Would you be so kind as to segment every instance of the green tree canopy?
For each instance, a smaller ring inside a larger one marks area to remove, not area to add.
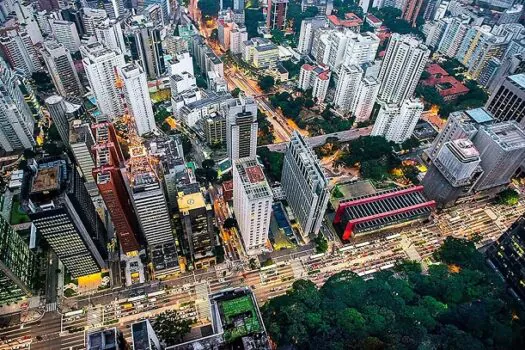
[[[257,150],[257,155],[259,155],[270,177],[274,181],[281,181],[281,176],[284,158],[284,153],[274,152],[270,151],[267,147],[259,147]]]
[[[259,79],[258,84],[261,89],[265,92],[269,92],[274,85],[275,84],[275,80],[272,76],[266,75]]]
[[[517,205],[520,197],[518,192],[512,189],[508,188],[499,193],[496,200],[500,204],[504,204],[510,206],[512,206]]]
[[[191,328],[192,320],[183,319],[181,315],[175,310],[169,310],[164,312],[157,316],[154,322],[153,327],[158,336],[159,336],[166,345],[171,346],[182,342],[183,336],[190,332]]]

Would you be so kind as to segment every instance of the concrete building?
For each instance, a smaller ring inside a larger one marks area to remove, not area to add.
[[[16,150],[23,150],[27,148],[32,148],[35,143],[33,135],[35,121],[34,120],[30,109],[20,89],[18,79],[4,61],[0,59],[0,145],[3,150],[10,152]]]
[[[260,253],[264,248],[267,242],[273,199],[272,192],[265,177],[262,169],[258,164],[255,158],[242,158],[233,161],[234,201],[234,210],[245,249],[248,255],[252,255]]]
[[[124,111],[119,92],[116,86],[116,74],[115,70],[125,65],[124,55],[115,51],[105,48],[101,43],[95,43],[80,47],[83,59],[82,62],[92,91],[96,99],[97,104],[101,112],[106,115],[112,120],[122,115]]]
[[[79,97],[83,95],[84,90],[81,84],[70,53],[68,49],[61,44],[54,42],[45,42],[40,52],[45,63],[47,70],[51,76],[52,80],[57,91],[61,96],[68,97]]]
[[[92,331],[86,334],[86,350],[122,350],[129,349],[121,331],[115,327],[113,328]]]
[[[311,7],[315,7],[318,9],[318,13],[321,15],[325,15],[327,16],[331,15],[333,8],[333,0],[302,0],[301,3],[301,11],[303,12],[307,10],[307,9]]]
[[[208,268],[216,264],[216,260],[214,250],[216,244],[215,239],[215,233],[213,223],[213,212],[212,205],[206,202],[203,194],[200,190],[199,192],[186,194],[180,192],[178,198],[179,215],[182,225],[185,240],[188,244],[189,251],[193,264],[196,269]]]
[[[513,120],[520,124],[522,128],[525,127],[525,73],[508,76],[490,97],[486,104],[486,109],[492,114],[494,118],[500,121]]]
[[[235,55],[243,53],[242,52],[242,43],[248,40],[248,34],[245,26],[244,25],[240,25],[234,24],[232,29],[230,32],[230,52]]]
[[[278,47],[267,39],[260,38],[252,38],[248,40],[243,42],[242,47],[242,57],[244,61],[253,66],[257,68],[270,68],[274,67],[277,63],[279,58],[279,52]]]
[[[359,89],[357,95],[353,101],[353,105],[351,109],[355,118],[355,123],[364,122],[370,119],[371,114],[376,100],[379,89],[379,83],[374,77],[368,76],[364,76],[360,82]]]
[[[313,42],[314,34],[318,28],[325,28],[328,26],[328,22],[325,16],[316,16],[318,17],[304,19],[301,23],[300,35],[297,47],[298,52],[304,55],[309,55],[311,51]]]
[[[67,114],[67,109],[66,102],[63,97],[57,95],[53,95],[45,99],[45,104],[47,109],[64,145],[67,147],[69,146],[69,132],[70,126]]]
[[[227,120],[226,131],[228,156],[232,162],[239,159],[246,158],[255,158],[256,154],[258,125],[257,120],[257,105],[254,99],[250,97],[240,96],[239,98],[230,100],[224,108],[224,113]]]
[[[305,91],[312,88],[312,97],[316,99],[317,103],[323,103],[327,93],[330,79],[331,75],[331,72],[329,68],[325,66],[313,66],[308,64],[304,64],[301,66],[299,78],[298,87]]]
[[[14,69],[22,73],[27,77],[42,68],[35,48],[34,47],[30,37],[27,32],[12,30],[7,30],[0,35],[0,48],[3,57],[10,65]]]
[[[103,9],[93,8],[87,7],[83,7],[82,10],[83,15],[82,18],[82,22],[84,29],[84,35],[89,37],[90,36],[95,36],[96,32],[95,33],[95,28],[100,24],[104,22],[108,17],[107,12]]]
[[[418,83],[431,51],[417,39],[408,35],[400,35],[396,33],[392,35],[381,68],[378,79],[381,83],[377,98],[388,104],[394,103],[399,105],[412,96]]]
[[[86,184],[94,184],[94,179],[92,173],[92,169],[95,168],[95,165],[91,148],[95,143],[95,141],[89,123],[86,123],[79,119],[75,119],[70,122],[69,135],[69,145],[74,157],[75,163],[79,172],[86,182]]]
[[[328,181],[324,174],[320,163],[312,149],[298,132],[294,132],[288,145],[284,160],[281,183],[288,203],[294,215],[302,230],[302,234],[303,240],[307,242],[318,234],[320,227],[322,223],[330,195],[327,188]]]
[[[116,20],[105,19],[103,22],[99,23],[95,26],[95,34],[97,41],[103,44],[108,48],[112,50],[117,51],[121,53],[127,53],[128,51],[125,44],[123,33],[120,21]]]
[[[289,0],[268,0],[267,5],[266,24],[267,28],[271,29],[275,29],[282,30],[286,27],[287,15],[288,4]]]
[[[160,342],[149,320],[147,319],[131,324],[131,330],[133,349],[142,349],[147,350],[162,349]]]
[[[339,78],[334,98],[334,105],[336,109],[343,113],[347,113],[351,111],[352,107],[357,96],[358,96],[359,88],[363,72],[362,68],[356,65],[343,65],[339,73]]]
[[[77,171],[61,157],[48,157],[35,164],[30,166],[31,170],[27,172],[21,194],[21,202],[36,228],[42,237],[50,246],[64,265],[68,272],[75,278],[100,272],[106,265],[107,252],[106,247],[108,238],[106,230],[99,217],[81,178]]]
[[[32,295],[34,287],[35,278],[38,270],[37,261],[37,256],[29,248],[28,243],[23,240],[4,217],[0,214],[0,283],[2,287],[0,290],[0,305],[17,302],[24,298]]]
[[[394,104],[383,104],[375,122],[371,134],[373,136],[383,136],[386,140],[395,142],[396,143],[401,143],[411,137],[415,127],[423,111],[424,107],[423,103],[420,100],[415,98],[416,99],[408,99],[399,106]]]
[[[416,25],[416,21],[417,19],[423,4],[423,1],[417,0],[406,0],[403,2],[402,9],[402,18],[413,25],[414,26]]]
[[[442,20],[447,24],[446,28],[438,45],[437,50],[439,52],[450,58],[455,57],[457,54],[469,27],[465,20],[460,17],[455,17],[451,18],[446,18]]]
[[[60,20],[55,20],[50,22],[51,28],[56,41],[61,44],[71,52],[76,53],[79,49],[81,44],[79,35],[76,28],[75,24],[72,22]]]
[[[164,26],[160,25],[155,25],[151,22],[141,23],[133,22],[130,26],[126,28],[125,35],[125,39],[130,49],[131,56],[133,60],[138,61],[145,71],[149,79],[156,79],[158,77],[163,75],[166,69],[162,42]]]
[[[147,133],[153,132],[156,128],[153,110],[151,100],[148,89],[146,74],[142,68],[137,64],[132,63],[120,68],[120,72],[123,83],[123,90],[128,112],[134,119],[138,134],[142,136]]]
[[[199,91],[193,92],[193,90],[188,90],[188,103],[185,102],[184,95],[182,100],[172,98],[172,104],[174,107],[174,117],[179,120],[189,127],[194,127],[197,123],[206,118],[211,114],[220,110],[232,98],[230,94],[223,94],[209,93],[202,99]]]
[[[203,127],[206,140],[209,146],[216,145],[225,145],[227,136],[226,135],[226,118],[222,115],[218,113],[211,113],[203,122]]]
[[[380,39],[375,33],[367,32],[357,34],[348,30],[347,35],[349,38],[346,44],[345,52],[343,62],[347,65],[360,65],[374,61],[379,47]]]

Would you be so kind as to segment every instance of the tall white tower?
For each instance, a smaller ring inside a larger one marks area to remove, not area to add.
[[[349,112],[351,109],[357,96],[361,79],[363,75],[363,71],[361,67],[354,65],[342,65],[339,75],[339,79],[335,94],[334,101],[335,108],[344,113]]]
[[[74,53],[78,51],[81,44],[79,35],[75,25],[73,22],[59,20],[55,20],[51,23],[51,27],[56,40],[60,43],[64,45],[69,51]]]
[[[115,51],[106,48],[99,42],[80,47],[83,58],[83,65],[92,91],[96,98],[98,107],[102,113],[107,115],[111,120],[123,114],[123,108],[116,84],[116,69],[124,66],[125,62],[124,55]]]
[[[55,42],[45,42],[40,52],[43,58],[48,71],[58,92],[62,96],[80,97],[83,93],[83,88],[81,84],[71,56],[69,50],[62,45]]]
[[[422,112],[424,107],[423,103],[418,99],[408,99],[400,106],[393,104],[387,104],[383,105],[374,124],[371,134],[373,136],[382,136],[389,141],[400,143],[410,138]]]
[[[367,121],[370,117],[374,105],[376,100],[379,89],[379,82],[373,77],[365,77],[360,81],[359,91],[357,96],[354,100],[354,103],[352,108],[355,118],[355,122],[362,122]]]
[[[412,96],[426,64],[431,51],[417,39],[409,35],[401,35],[396,33],[392,35],[379,75],[379,80],[381,84],[378,95],[378,99],[388,104],[394,103],[400,105],[403,101]]]
[[[121,75],[124,85],[124,95],[129,112],[134,117],[139,135],[151,132],[156,128],[153,110],[148,88],[146,74],[141,67],[137,64],[132,63],[125,66],[120,69]]]
[[[227,123],[226,130],[228,155],[232,161],[243,158],[255,158],[256,154],[258,125],[257,120],[257,105],[253,98],[242,96],[229,102],[225,107],[225,114],[227,118]]]

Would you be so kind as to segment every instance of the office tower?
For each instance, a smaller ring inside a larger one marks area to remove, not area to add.
[[[94,184],[94,179],[92,175],[92,170],[95,166],[91,148],[95,142],[89,123],[85,123],[79,119],[75,119],[70,122],[69,137],[69,145],[74,157],[75,163],[79,172],[83,177],[87,184]]]
[[[334,98],[334,104],[335,108],[343,113],[350,112],[358,93],[360,83],[363,72],[361,67],[354,65],[343,65],[339,73],[339,79]]]
[[[184,192],[179,192],[178,201],[179,215],[182,225],[185,240],[188,244],[190,256],[196,269],[208,268],[215,265],[216,261],[214,251],[215,243],[215,235],[213,223],[213,210],[211,205],[205,201],[203,193],[199,191],[197,192],[185,194]]]
[[[463,21],[461,17],[455,17],[453,18],[446,18],[442,20],[447,23],[446,28],[438,45],[437,50],[439,52],[450,58],[455,57],[457,54],[469,27],[468,24]]]
[[[324,102],[328,88],[331,75],[331,71],[325,66],[314,66],[307,64],[302,65],[300,71],[298,86],[301,89],[305,91],[312,88],[312,97],[319,103]]]
[[[147,350],[162,349],[160,342],[148,318],[147,319],[131,324],[131,333],[132,337],[133,349],[142,349]]]
[[[272,208],[272,192],[264,175],[262,168],[258,165],[257,161],[255,157],[238,159],[232,161],[233,168],[234,196],[234,210],[247,255],[259,254],[267,242]]]
[[[513,120],[519,123],[523,127],[525,127],[525,73],[508,76],[490,97],[486,104],[486,109],[492,114],[494,118],[500,121]]]
[[[211,146],[224,145],[226,142],[226,118],[218,113],[211,113],[203,122],[203,126],[206,142]]]
[[[487,253],[489,264],[494,266],[504,278],[511,290],[519,296],[521,300],[525,299],[525,286],[523,282],[523,271],[525,271],[525,256],[523,253],[523,248],[525,245],[525,220],[522,216],[510,228],[499,237],[497,241],[488,248]]]
[[[507,185],[525,158],[525,132],[513,121],[507,121],[489,125],[482,125],[474,138],[473,142],[480,154],[483,173],[476,182],[474,189],[480,191],[505,185]]]
[[[40,10],[44,10],[51,11],[60,9],[60,5],[58,0],[38,0],[37,2]]]
[[[32,294],[33,290],[34,279],[37,273],[37,256],[30,250],[28,245],[9,224],[1,214],[0,216],[0,305],[16,302],[23,298]]]
[[[55,42],[45,42],[40,52],[57,91],[61,96],[80,97],[83,95],[83,88],[81,84],[69,50],[62,45]]]
[[[233,99],[225,106],[225,113],[227,120],[227,143],[228,155],[232,162],[235,160],[243,158],[253,158],[256,156],[258,123],[257,122],[257,106],[255,100],[250,97],[240,96],[239,98]]]
[[[454,204],[459,197],[468,193],[471,189],[473,184],[482,171],[480,164],[481,161],[480,154],[470,139],[456,139],[454,140],[445,142],[438,152],[423,179],[424,192],[427,197],[436,201],[438,207],[446,207]]]
[[[101,195],[111,216],[114,228],[123,253],[127,255],[136,255],[140,251],[138,225],[124,177],[125,170],[121,168],[125,160],[118,142],[115,130],[112,124],[107,121],[98,121],[93,127],[93,133],[95,137],[96,143],[92,148],[96,164],[92,171],[92,174]]]
[[[235,55],[237,54],[241,54],[242,52],[242,44],[243,42],[248,40],[248,35],[246,27],[243,25],[238,25],[234,23],[233,28],[230,33],[230,52]]]
[[[82,10],[83,13],[82,20],[84,31],[85,36],[95,36],[95,30],[97,26],[105,21],[108,17],[106,11],[102,9],[98,9],[94,8],[84,7]]]
[[[18,1],[13,3],[14,16],[16,19],[17,25],[23,27],[30,37],[33,44],[35,45],[41,43],[43,39],[42,33],[35,18],[33,14],[34,8],[32,4],[26,2],[24,3]]]
[[[114,19],[118,18],[121,14],[121,10],[123,10],[124,1],[120,0],[84,0],[85,8],[87,7],[95,9],[103,9],[108,14],[109,18]]]
[[[80,38],[78,32],[74,23],[72,22],[59,20],[55,20],[50,23],[55,38],[57,42],[61,44],[71,52],[75,53],[79,50],[80,44]]]
[[[370,117],[377,97],[379,89],[379,82],[374,77],[370,76],[365,76],[361,81],[359,87],[358,93],[355,99],[352,108],[353,114],[356,123],[368,121]]]
[[[70,127],[68,117],[66,112],[67,110],[66,102],[63,97],[57,95],[53,95],[45,99],[46,109],[47,109],[64,145],[69,146],[69,129]]]
[[[383,104],[375,121],[371,135],[374,136],[383,136],[386,140],[395,142],[396,143],[401,143],[411,137],[414,129],[424,108],[423,104],[418,98],[405,100],[401,105],[389,104]]]
[[[416,26],[416,21],[417,19],[423,3],[425,1],[417,0],[405,0],[402,7],[402,18],[406,20],[408,22],[414,27]]]
[[[85,35],[85,31],[84,26],[82,12],[86,9],[79,10],[72,7],[67,8],[63,9],[60,12],[62,19],[65,21],[73,22],[74,23],[77,30],[79,36],[82,37]]]
[[[523,4],[518,4],[517,0],[514,5],[510,8],[506,9],[501,13],[499,18],[497,24],[507,24],[518,23],[520,19],[523,14]]]
[[[2,51],[4,59],[9,63],[12,68],[21,72],[27,77],[42,68],[37,54],[30,37],[26,32],[21,32],[14,30],[8,30],[0,35],[0,50]]]
[[[101,43],[94,43],[81,47],[81,51],[83,59],[82,62],[92,91],[96,98],[97,104],[101,112],[106,115],[111,119],[119,117],[123,114],[123,108],[119,93],[116,87],[116,69],[125,65],[124,55],[115,51],[105,48]]]
[[[107,234],[81,178],[77,171],[62,157],[48,157],[35,164],[27,173],[21,193],[22,205],[28,214],[36,228],[57,255],[73,278],[100,272],[101,269],[106,267],[105,259],[107,255],[106,247],[107,239]]]
[[[129,348],[125,340],[121,331],[114,327],[115,328],[104,329],[92,331],[86,334],[86,350],[125,350]]]
[[[490,96],[494,95],[503,83],[507,78],[509,76],[518,74],[525,73],[525,49],[523,52],[509,56],[503,58],[500,65],[497,70],[492,77],[487,88]],[[524,43],[525,46],[525,40]]]
[[[245,1],[243,0],[233,0],[233,9],[236,10],[244,10],[245,5]]]
[[[126,53],[127,51],[120,21],[107,19],[95,26],[95,34],[97,41],[103,44],[108,48],[112,50],[117,51],[121,53]]]
[[[317,17],[304,19],[301,24],[300,34],[298,43],[297,48],[298,52],[304,55],[308,55],[312,48],[313,40],[315,31],[320,28],[324,28],[328,26],[328,22],[325,16],[319,16]]]
[[[391,38],[381,68],[378,79],[381,83],[378,95],[378,99],[388,104],[394,103],[399,104],[412,96],[423,71],[428,58],[430,54],[430,50],[417,39],[408,35],[401,35],[394,33]]]
[[[347,43],[343,61],[347,65],[361,65],[366,63],[373,62],[376,56],[380,41],[380,39],[373,33],[368,32],[356,34],[348,30],[349,39]]]
[[[286,25],[288,4],[288,0],[268,0],[267,14],[266,21],[266,26],[270,29],[276,29],[283,30]]]
[[[128,28],[125,34],[125,38],[130,49],[132,59],[139,62],[144,69],[149,79],[155,79],[164,74],[165,68],[164,55],[162,43],[162,36],[163,26],[155,26],[150,22],[143,24],[138,24]]]
[[[132,63],[120,68],[121,77],[124,84],[123,90],[127,108],[132,117],[134,118],[138,134],[141,135],[154,131],[156,127],[151,100],[148,89],[146,75],[142,68],[137,64]]]
[[[302,230],[302,237],[306,241],[314,237],[318,234],[330,196],[327,188],[328,181],[323,172],[318,159],[312,149],[298,132],[294,132],[287,146],[282,173],[281,185],[286,197],[288,203],[294,215]]]
[[[20,89],[18,79],[4,61],[0,58],[0,144],[1,148],[8,152],[15,150],[22,150],[28,148],[32,148],[35,143],[33,135],[35,121],[34,120],[30,109]]]

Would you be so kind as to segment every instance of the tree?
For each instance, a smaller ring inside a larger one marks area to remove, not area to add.
[[[164,107],[159,107],[156,111],[154,115],[155,121],[157,124],[161,124],[162,125],[167,117],[171,116],[171,113]]]
[[[275,83],[275,79],[272,76],[266,75],[261,78],[260,79],[258,83],[259,87],[265,92],[269,92],[271,90]]]
[[[215,161],[212,159],[205,159],[202,163],[202,167],[206,169],[212,169],[215,165]]]
[[[47,92],[54,89],[53,83],[49,74],[48,74],[44,71],[39,71],[32,73],[32,75],[31,76],[36,86],[38,91]]]
[[[187,135],[185,134],[179,134],[179,140],[180,140],[182,144],[183,152],[186,156],[189,155],[192,150],[192,145],[191,141]]]
[[[241,93],[241,89],[237,87],[230,92],[232,96],[236,98],[237,96],[238,98],[240,91]]]
[[[324,236],[320,231],[315,239],[316,249],[317,254],[318,253],[325,253],[328,249],[328,243]]]
[[[270,177],[274,181],[281,181],[281,176],[284,158],[284,153],[274,152],[270,151],[267,147],[260,147],[257,149],[257,153],[260,157]]]
[[[248,8],[246,9],[245,10],[245,25],[247,30],[248,36],[248,38],[250,38],[258,36],[257,30],[259,21],[264,21],[264,16],[261,8],[251,9],[253,8]]]
[[[191,328],[192,321],[187,319],[183,319],[176,310],[168,310],[158,315],[155,320],[153,326],[154,330],[166,345],[171,346],[182,342],[183,336],[190,332]]]
[[[237,226],[237,223],[235,219],[233,218],[227,218],[224,222],[223,227],[227,229],[229,229],[233,228]]]
[[[283,32],[281,30],[277,29],[273,29],[272,31],[271,29],[272,41],[275,43],[279,45],[283,43],[285,41],[285,37]]]
[[[200,88],[207,89],[208,87],[206,80],[206,79],[201,76],[197,76],[196,79],[196,85]]]
[[[371,179],[376,181],[380,181],[385,179],[388,175],[388,167],[384,158],[378,159],[372,159],[361,162],[360,173],[364,178]]]
[[[496,198],[496,202],[499,204],[504,204],[509,206],[513,206],[517,204],[518,204],[520,196],[519,197],[519,192],[509,188],[507,188],[499,193]]]
[[[311,99],[306,99],[304,105],[304,107],[310,109],[308,108],[312,108],[315,104],[313,100]]]
[[[201,11],[202,16],[212,17],[216,17],[218,13],[219,9],[219,2],[215,0],[200,0],[198,3],[198,7]]]

